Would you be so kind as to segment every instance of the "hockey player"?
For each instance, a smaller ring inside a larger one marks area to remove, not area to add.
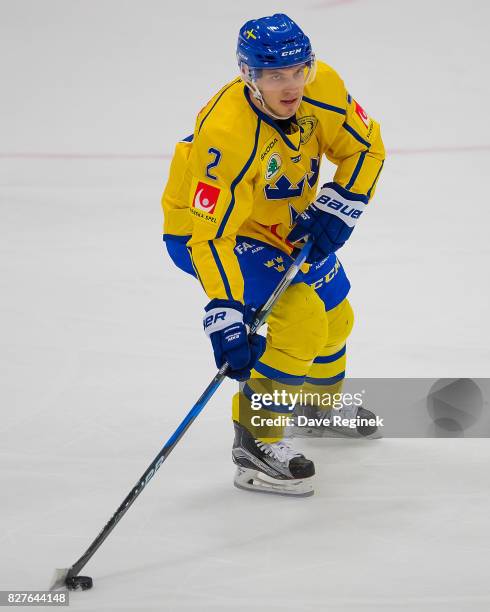
[[[164,213],[164,239],[169,254],[177,266],[198,279],[210,300],[204,312],[204,328],[211,341],[217,366],[230,363],[229,376],[245,382],[233,401],[235,436],[232,457],[237,466],[235,484],[241,488],[295,495],[311,495],[314,463],[293,449],[284,438],[284,424],[273,419],[291,409],[280,404],[252,406],[252,399],[266,389],[338,391],[345,375],[346,341],[353,324],[353,311],[347,299],[350,283],[335,252],[346,243],[374,192],[385,156],[379,126],[347,91],[341,78],[331,67],[315,59],[309,39],[294,21],[282,13],[248,22],[240,29],[237,50],[240,75],[217,92],[198,114],[193,134],[177,144],[162,202]],[[292,261],[290,255],[308,234],[314,243],[308,262],[276,305],[269,319],[267,338],[246,333],[249,313],[265,302]],[[337,166],[334,178],[317,192],[320,167],[323,155]],[[272,417],[272,424],[265,431],[253,416]],[[308,407],[315,412],[327,413],[322,405]]]

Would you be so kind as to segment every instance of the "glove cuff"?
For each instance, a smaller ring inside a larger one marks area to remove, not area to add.
[[[365,209],[367,202],[367,197],[359,194],[354,194],[334,183],[326,183],[319,192],[313,206],[320,211],[339,218],[342,222],[352,230]]]
[[[367,205],[368,199],[367,195],[363,194],[354,193],[334,182],[330,182],[323,185],[322,186],[321,190],[327,189],[331,189],[343,198],[350,201],[357,201],[362,202]]]

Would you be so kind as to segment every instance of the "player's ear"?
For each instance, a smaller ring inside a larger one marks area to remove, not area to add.
[[[240,73],[242,78],[246,83],[250,78],[248,66],[242,62],[241,64],[240,62]]]

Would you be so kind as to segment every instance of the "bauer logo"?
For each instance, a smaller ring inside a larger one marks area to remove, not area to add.
[[[203,211],[209,214],[214,214],[220,193],[220,189],[216,187],[200,181],[197,185],[193,200],[193,208]]]
[[[344,215],[355,219],[359,218],[363,211],[354,208],[342,202],[333,199],[326,205],[334,210],[338,211]]]
[[[316,203],[319,209],[324,210],[325,206],[355,220],[359,218],[363,211],[352,206],[350,206],[344,202],[333,199],[325,194],[322,194],[317,198]],[[307,215],[306,210],[301,216]]]
[[[209,326],[214,324],[221,320],[221,321],[225,321],[226,317],[226,313],[227,312],[223,311],[222,312],[218,312],[210,315],[204,318],[204,329],[207,329]]]

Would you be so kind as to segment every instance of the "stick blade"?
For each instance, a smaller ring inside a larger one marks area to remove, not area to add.
[[[55,571],[50,588],[49,589],[50,591],[63,589],[67,589],[66,580],[69,572],[69,568],[57,568]]]

